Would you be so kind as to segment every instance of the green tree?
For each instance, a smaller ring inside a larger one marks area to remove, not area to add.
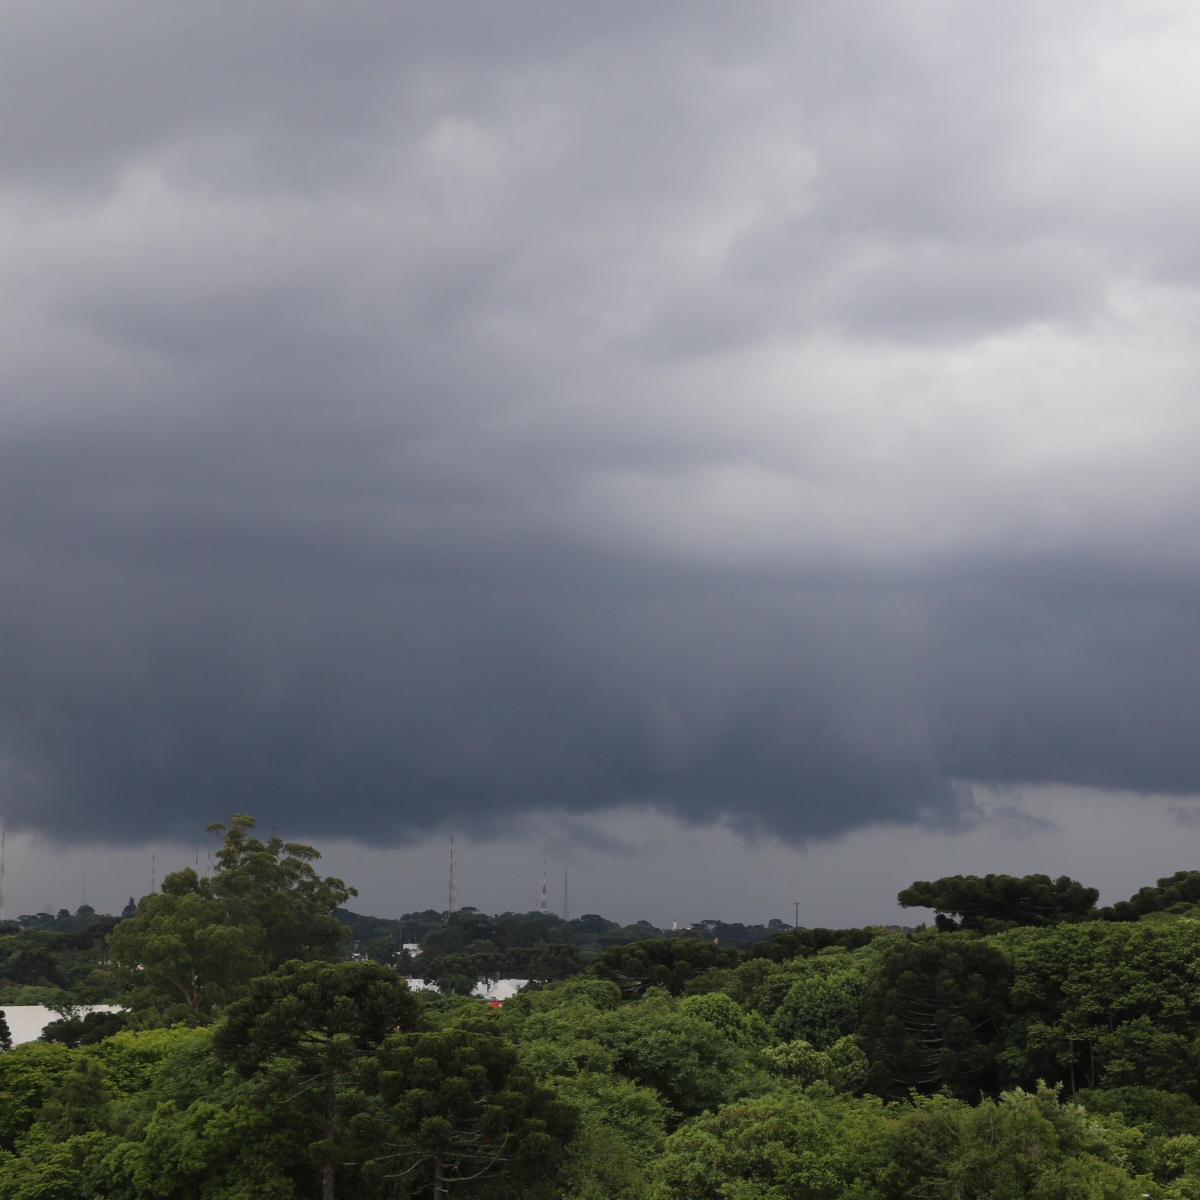
[[[136,915],[119,923],[110,938],[109,949],[114,976],[126,992],[126,999],[135,1010],[158,1009],[168,1015],[193,1020],[204,1018],[265,968],[262,957],[256,951],[254,933],[233,923],[228,904],[195,891],[172,891],[144,896]]]
[[[860,1024],[860,1009],[866,990],[865,978],[859,970],[821,973],[808,972],[796,980],[772,1018],[771,1029],[782,1040],[802,1039],[823,1051],[840,1039],[855,1032]]]
[[[673,938],[648,940],[611,948],[603,953],[591,967],[592,973],[618,984],[627,995],[641,994],[651,987],[663,988],[675,996],[682,994],[688,982],[708,969],[735,966],[742,960],[739,950],[692,938]]]
[[[98,1194],[109,1200],[289,1200],[313,1196],[321,1187],[311,1167],[311,1145],[321,1137],[320,1114],[311,1105],[264,1103],[257,1080],[246,1081],[214,1055],[212,1028],[176,1029],[120,1034],[88,1052],[102,1059],[110,1086],[120,1097],[114,1108],[124,1135],[104,1160],[103,1188]],[[88,1195],[81,1189],[63,1196]]]
[[[642,1000],[622,1004],[616,985],[594,977],[580,977],[552,991],[521,996],[505,1005],[503,1020],[520,1044],[522,1059],[540,1078],[580,1078],[589,1073],[620,1076],[659,1095],[676,1123],[682,1115],[692,1116],[731,1098],[749,1080],[749,1043],[755,1034],[751,1024],[728,997],[717,995],[692,996],[679,1002],[661,989],[651,989]]]
[[[37,1115],[37,1121],[56,1140],[65,1140],[70,1136],[106,1126],[112,1096],[106,1084],[105,1072],[100,1063],[89,1057],[83,1056],[77,1059],[60,1085],[48,1089],[45,1102]]]
[[[858,1101],[836,1096],[819,1086],[807,1095],[788,1090],[730,1104],[681,1128],[667,1139],[664,1152],[655,1165],[656,1196],[664,1200],[737,1200],[763,1197],[772,1200],[840,1200],[844,1197],[879,1197],[897,1194],[888,1187],[894,1171],[888,1140],[888,1122],[883,1103],[874,1097]]]
[[[872,1065],[867,1087],[876,1094],[901,1098],[914,1089],[926,1093],[944,1089],[957,1096],[974,1100],[983,1091],[995,1091],[998,1041],[1008,1001],[1011,970],[1006,959],[992,944],[967,934],[925,934],[891,945],[873,975],[864,1001],[863,1044]]]
[[[580,1126],[569,1148],[563,1174],[569,1197],[591,1200],[636,1200],[648,1195],[649,1183],[648,1173],[656,1156],[661,1152],[666,1133],[667,1107],[656,1092],[610,1072],[586,1071],[572,1077],[553,1081],[557,1093],[580,1110]]]
[[[878,926],[855,929],[833,930],[822,928],[805,928],[780,930],[772,933],[769,941],[757,942],[746,951],[750,960],[765,959],[778,963],[797,958],[809,958],[831,948],[838,948],[852,951],[861,949],[877,938],[889,934],[885,928]]]
[[[393,1035],[361,1069],[361,1087],[378,1105],[355,1119],[356,1138],[366,1151],[364,1163],[376,1179],[422,1179],[435,1200],[441,1200],[451,1184],[488,1179],[488,1196],[532,1196],[552,1183],[577,1125],[578,1112],[520,1067],[516,1048],[493,1026],[482,1022],[434,1031]]]
[[[372,1051],[392,1030],[415,1023],[418,1003],[395,973],[373,962],[287,962],[273,974],[253,981],[249,995],[230,1006],[213,1042],[218,1056],[232,1063],[244,1077],[261,1076],[269,1090],[292,1099],[318,1087],[323,1098],[322,1189],[324,1200],[333,1200],[335,1164],[335,1110],[338,1079],[353,1072],[360,1057]]]
[[[11,1049],[13,1044],[11,1032],[7,1022],[5,1011],[0,1010],[0,1053]]]
[[[1100,910],[1100,916],[1104,919],[1118,921],[1135,921],[1150,913],[1161,912],[1188,912],[1200,903],[1200,871],[1180,871],[1171,876],[1160,878],[1155,886],[1144,886],[1127,901],[1119,901],[1114,905]]]
[[[651,989],[641,1001],[595,1015],[579,1026],[612,1056],[614,1070],[634,1081],[657,1091],[676,1113],[692,1116],[732,1098],[745,1081],[748,1060],[742,1048],[707,1017],[688,1009],[689,1001],[678,1002],[659,989]]]
[[[681,1015],[702,1021],[713,1027],[719,1035],[733,1045],[747,1046],[753,1043],[762,1032],[761,1022],[756,1024],[750,1021],[741,1007],[729,996],[720,992],[711,992],[686,997],[679,1002],[677,1010]]]
[[[1124,1168],[1130,1139],[1125,1129],[1107,1129],[1076,1104],[1060,1104],[1056,1090],[1042,1086],[1034,1094],[1017,1090],[973,1106],[942,1096],[929,1097],[897,1112],[888,1142],[896,1169],[895,1195],[948,1197],[960,1200],[1030,1197],[1046,1200],[1136,1200],[1147,1192]]]
[[[1128,1149],[1130,1169],[1138,1173],[1152,1175],[1159,1184],[1172,1183],[1186,1171],[1194,1177],[1199,1174],[1187,1160],[1200,1151],[1200,1105],[1185,1095],[1137,1086],[1080,1091],[1075,1099],[1090,1113],[1097,1115],[1109,1126],[1116,1120],[1141,1137],[1131,1140]]]
[[[0,1056],[0,1150],[12,1150],[20,1137],[29,1129],[51,1090],[59,1086],[71,1068],[75,1056],[65,1046],[30,1041]]]
[[[395,938],[389,935],[382,935],[369,940],[363,950],[364,957],[387,966],[394,965],[398,951],[398,947]]]
[[[56,957],[44,942],[40,944],[24,946],[13,953],[2,963],[4,977],[19,985],[65,987],[68,982]]]
[[[200,880],[190,868],[164,879],[164,890],[193,891],[224,903],[231,923],[252,934],[253,943],[267,973],[286,960],[331,960],[337,958],[350,935],[333,913],[358,891],[334,877],[321,878],[312,865],[321,855],[313,847],[297,843],[286,843],[274,835],[265,842],[251,835],[255,818],[239,814],[231,817],[228,827],[219,823],[208,828],[223,839],[215,858],[219,869],[214,876]]]
[[[869,1062],[853,1036],[846,1036],[831,1045],[826,1052],[818,1050],[806,1041],[798,1040],[767,1047],[761,1051],[762,1061],[772,1073],[793,1080],[806,1087],[818,1081],[828,1083],[836,1092],[861,1090],[869,1072]]]
[[[57,1041],[72,1048],[93,1045],[126,1028],[129,1023],[129,1013],[119,1012],[91,1012],[81,1016],[70,1016],[51,1023],[44,1028],[40,1038],[44,1041]]]
[[[201,1020],[242,992],[250,979],[269,972],[284,960],[334,960],[350,934],[333,913],[354,891],[337,878],[320,878],[311,863],[320,856],[314,848],[272,837],[265,843],[251,835],[255,819],[240,814],[209,829],[222,838],[215,875],[202,878],[190,867],[166,876],[161,892],[143,897],[134,915],[118,923],[108,941],[115,976],[135,1010],[159,1009],[165,1019]]]
[[[932,882],[918,880],[898,894],[898,903],[903,907],[934,908],[940,929],[965,928],[987,933],[1022,925],[1044,926],[1064,922],[1076,922],[1096,917],[1095,905],[1099,892],[1065,876],[1052,880],[1046,875],[1013,876],[989,874],[985,877],[960,875],[942,878]]]
[[[26,1140],[19,1155],[0,1159],[0,1197],[6,1200],[96,1200],[111,1196],[111,1173],[107,1160],[117,1143],[117,1138],[98,1129],[59,1140],[34,1133]]]
[[[1029,1087],[1039,1079],[1065,1083],[1070,1094],[1083,1087],[1139,1085],[1200,1095],[1200,1069],[1194,1045],[1200,1030],[1200,996],[1196,989],[1196,963],[1200,958],[1200,924],[1184,919],[1165,924],[1093,922],[1044,930],[1013,930],[996,941],[1012,961],[1014,976],[1001,1060],[1007,1080]]]

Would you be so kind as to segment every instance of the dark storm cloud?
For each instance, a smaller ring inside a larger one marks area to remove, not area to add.
[[[971,821],[965,782],[1062,782],[1179,793],[1199,790],[1195,447],[1187,198],[1198,190],[1179,96],[1138,92],[1170,45],[1197,33],[1168,9],[1130,40],[1121,5],[1085,26],[1091,8],[876,6],[869,19],[818,5],[209,5],[10,10],[0,58],[0,240],[7,281],[0,290],[0,794],[7,822],[78,839],[184,833],[234,808],[306,830],[391,839],[447,823],[496,831],[524,810],[644,804],[805,840],[877,822]],[[1152,155],[1131,134],[1138,104],[1159,135]]]

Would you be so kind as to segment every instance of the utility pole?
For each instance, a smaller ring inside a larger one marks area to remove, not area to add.
[[[455,910],[456,900],[455,855],[455,838],[453,833],[450,837],[450,855],[448,889],[448,899],[446,920],[447,922]]]
[[[564,866],[563,906],[562,917],[563,921],[569,921],[569,901],[568,878],[568,868]]]

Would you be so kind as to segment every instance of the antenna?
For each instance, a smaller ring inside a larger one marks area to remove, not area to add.
[[[562,917],[563,921],[569,921],[569,897],[568,874],[568,868],[564,866],[563,902]]]
[[[195,854],[195,868],[198,874],[199,858],[199,844],[197,844]]]
[[[86,905],[86,870],[84,870],[82,878],[81,901],[81,907]]]
[[[456,900],[455,855],[455,838],[453,833],[450,837],[450,854],[448,888],[447,922],[455,910]]]
[[[538,902],[538,911],[544,914],[548,912],[547,872],[548,844],[544,844],[543,863],[543,876],[540,896]]]
[[[794,928],[798,930],[798,917],[799,903],[797,900],[795,903],[795,909]]]
[[[152,851],[152,875],[151,888],[150,890],[152,894],[155,892],[156,886],[156,858],[154,853]]]

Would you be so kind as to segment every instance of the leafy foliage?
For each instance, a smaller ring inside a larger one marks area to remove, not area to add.
[[[880,927],[858,929],[834,930],[821,928],[780,930],[772,933],[769,942],[760,942],[750,947],[749,954],[751,958],[762,958],[777,962],[810,957],[832,948],[858,950],[868,945],[876,938],[887,935],[888,930]]]
[[[857,1030],[866,983],[863,973],[854,969],[827,973],[811,971],[797,979],[772,1017],[771,1029],[783,1042],[801,1038],[822,1051]]]
[[[656,939],[613,948],[603,953],[591,968],[593,974],[617,983],[626,994],[640,994],[652,987],[663,988],[675,995],[681,995],[688,982],[709,969],[736,965],[742,957],[736,949],[690,938],[676,939]]]
[[[1143,887],[1127,901],[1121,901],[1100,911],[1100,916],[1105,919],[1117,921],[1135,921],[1148,914],[1160,912],[1188,912],[1200,904],[1200,871],[1180,871],[1171,876],[1160,878],[1155,886]]]
[[[337,1078],[353,1073],[360,1057],[369,1053],[393,1030],[414,1024],[417,1004],[404,983],[390,970],[372,962],[335,963],[293,961],[251,985],[250,995],[232,1004],[213,1041],[218,1056],[232,1063],[244,1077],[262,1076],[267,1087],[280,1099],[294,1100],[318,1089],[323,1102],[323,1131],[322,1164],[325,1200],[332,1200],[335,1163],[335,1108]]]
[[[517,1052],[493,1025],[477,1023],[442,1030],[393,1035],[363,1067],[362,1091],[377,1102],[354,1121],[354,1134],[363,1148],[368,1177],[380,1180],[412,1178],[428,1181],[436,1197],[451,1184],[488,1181],[490,1195],[531,1196],[552,1181],[577,1124],[577,1111],[520,1067]]]
[[[1193,1046],[1200,1033],[1200,1004],[1194,965],[1200,955],[1200,924],[1190,920],[1165,925],[1096,922],[1041,931],[1023,930],[1007,934],[1000,942],[1013,964],[1012,1013],[1006,1025],[1002,1062],[1008,1079],[1030,1085],[1038,1079],[1065,1083],[1070,1092],[1083,1087],[1140,1085],[1200,1095],[1200,1069]]]
[[[1099,892],[1065,876],[1052,880],[1046,875],[1011,876],[990,874],[983,877],[962,875],[942,878],[934,882],[918,881],[899,893],[898,902],[903,907],[921,907],[935,909],[939,929],[965,928],[985,932],[996,932],[1012,926],[1044,926],[1066,921],[1079,921],[1096,916],[1095,906]]]
[[[352,889],[316,874],[311,848],[253,838],[250,818],[237,818],[219,833],[218,871],[209,879],[179,871],[110,932],[110,961],[95,929],[46,915],[0,928],[0,956],[29,1000],[54,999],[65,1015],[38,1041],[0,1053],[0,1200],[313,1200],[319,1195],[365,1200],[454,1195],[461,1200],[911,1200],[1200,1200],[1200,873],[1182,872],[1097,915],[1092,891],[1068,879],[957,876],[912,886],[904,895],[940,908],[938,929],[790,930],[743,949],[699,937],[585,917],[570,923],[545,914],[413,913],[397,923],[352,915],[341,906]],[[463,994],[480,975],[506,972],[540,981],[496,1012]],[[422,973],[442,981],[444,995],[409,995],[397,969],[410,970],[397,945],[420,936]],[[118,989],[130,1012],[82,1017],[72,1005]]]
[[[1055,1090],[1042,1086],[1034,1093],[1012,1091],[973,1107],[942,1096],[930,1097],[901,1112],[888,1140],[897,1170],[892,1182],[894,1196],[933,1195],[972,1198],[1029,1196],[1047,1200],[1073,1200],[1077,1197],[1103,1197],[1107,1200],[1138,1200],[1145,1188],[1124,1169],[1127,1146],[1122,1129],[1106,1129],[1077,1104],[1063,1104]]]
[[[996,1063],[1011,977],[1008,960],[993,946],[970,935],[952,935],[922,935],[891,946],[875,972],[864,1002],[863,1040],[872,1065],[867,1086],[879,1095],[901,1098],[914,1089],[927,1094],[942,1090],[967,1099],[977,1099],[981,1092],[995,1091]]]
[[[6,922],[0,927],[0,991],[6,1004],[39,1003],[57,996],[62,990],[88,988],[98,1000],[109,994],[111,988],[103,967],[106,937],[115,925],[115,919],[95,916],[92,910],[80,908],[81,916],[63,920],[51,918],[39,923],[29,918],[26,923]],[[35,999],[24,991],[30,988],[42,988],[41,999]]]
[[[116,926],[109,943],[116,976],[134,1010],[157,1011],[163,1020],[201,1020],[242,993],[249,981],[290,960],[330,960],[338,957],[348,934],[333,913],[354,892],[338,878],[321,878],[310,864],[320,856],[314,848],[273,837],[264,843],[251,835],[255,819],[237,814],[228,824],[209,827],[222,838],[216,875],[202,878],[190,867],[165,877],[160,893],[141,898],[136,913]]]
[[[668,1140],[654,1171],[661,1200],[721,1200],[733,1196],[805,1197],[814,1200],[837,1200],[846,1195],[878,1196],[885,1193],[894,1168],[889,1151],[887,1115],[880,1100],[857,1102],[818,1092],[814,1095],[784,1091],[730,1104],[677,1131]]]
[[[123,1012],[97,1012],[65,1017],[46,1026],[41,1035],[41,1040],[59,1042],[72,1048],[96,1044],[126,1028],[129,1022],[128,1014]]]

